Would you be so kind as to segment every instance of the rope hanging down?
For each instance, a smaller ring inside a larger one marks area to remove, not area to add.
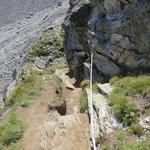
[[[95,136],[94,131],[94,118],[93,114],[94,116],[93,103],[93,90],[92,86],[93,74],[93,50],[91,53],[91,60],[90,75],[90,108],[91,122],[91,128],[90,126],[91,130],[91,137],[92,135],[91,139],[92,137],[93,150],[96,150],[96,148]]]

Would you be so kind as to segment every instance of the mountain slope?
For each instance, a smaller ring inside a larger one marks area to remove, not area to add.
[[[28,18],[23,18],[11,24],[5,25],[0,28],[0,101],[4,100],[3,99],[3,96],[6,92],[9,85],[12,81],[16,79],[16,72],[22,68],[22,66],[26,58],[26,53],[27,49],[31,46],[32,42],[37,38],[38,38],[39,34],[43,29],[48,27],[62,24],[64,18],[67,10],[69,6],[68,5],[68,0],[65,0],[59,8],[56,4],[60,1],[52,1],[48,3],[52,6],[40,12],[38,12],[32,15]],[[35,8],[39,7],[40,3],[39,3],[38,7],[36,2],[30,6],[29,1],[23,1],[28,4],[27,8],[24,8],[21,4],[22,9],[20,10],[30,12],[28,7],[34,5]],[[12,2],[10,7],[13,7],[14,11],[18,11],[15,8],[19,5],[15,0],[13,4]],[[0,12],[3,11],[5,4],[3,6],[2,4],[7,2],[2,1],[0,7]],[[16,14],[15,19],[11,18],[14,22],[18,18]],[[43,5],[47,6],[47,2],[46,4],[43,0]],[[16,12],[12,12],[12,14],[18,13]],[[4,13],[0,13],[1,15]],[[5,15],[2,17],[5,17],[6,13]],[[8,10],[9,11],[12,9]]]

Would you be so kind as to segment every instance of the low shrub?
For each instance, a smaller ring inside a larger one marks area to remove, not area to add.
[[[90,86],[90,81],[88,80],[83,80],[80,84],[80,85],[82,89],[83,90],[84,90],[88,87]]]
[[[114,108],[114,111],[116,115],[116,116],[120,122],[121,122],[126,126],[127,126],[131,125],[137,121],[137,115],[138,110],[135,104],[128,100],[127,96],[133,96],[137,94],[140,94],[146,92],[150,92],[150,76],[146,76],[142,75],[144,76],[132,77],[128,77],[120,78],[116,77],[111,80],[110,83],[115,87],[113,91],[110,96],[110,106],[111,104]]]
[[[138,136],[141,136],[143,134],[144,128],[139,124],[134,124],[129,128],[129,132],[130,132]]]
[[[115,114],[118,120],[122,123],[123,123],[124,126],[128,126],[133,124],[131,123],[135,123],[137,120],[137,115],[136,115],[138,111],[138,110],[135,104],[132,103],[127,100],[125,96],[123,96],[115,94],[112,93],[110,97],[112,105],[113,105],[114,111]]]
[[[88,80],[84,80],[80,83],[80,88],[81,86],[82,90],[85,90],[86,88],[90,88],[90,81]],[[97,82],[96,84],[96,82],[92,84],[93,92],[98,92]]]
[[[29,51],[29,54],[33,56],[47,56],[48,55],[50,50],[49,47],[49,46],[53,44],[47,39],[49,38],[43,38],[39,39],[36,43],[34,43]]]
[[[63,37],[62,33],[63,34],[62,28],[55,28],[52,30],[46,30],[44,31],[42,36],[34,43],[33,44],[30,50],[29,49],[29,54],[35,57],[36,56],[46,56],[50,54],[51,53],[56,54],[58,56],[62,56],[62,55],[64,51],[63,40],[62,35]]]

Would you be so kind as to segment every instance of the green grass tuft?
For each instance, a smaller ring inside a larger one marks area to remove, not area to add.
[[[14,143],[10,144],[7,148],[7,150],[23,150],[21,146],[22,145],[20,145],[16,143]]]
[[[48,31],[50,30],[46,30],[45,33],[44,31],[42,37],[38,38],[40,39],[38,40],[34,43],[29,51],[29,54],[35,57],[36,56],[45,56],[49,55],[50,52],[57,54],[58,56],[62,56],[62,55],[64,51],[63,40],[62,36],[63,32],[61,28],[55,28],[55,29]]]
[[[83,90],[84,90],[90,86],[90,81],[88,80],[83,80],[80,84],[80,85],[82,89]]]
[[[137,95],[135,94],[140,94],[146,92],[150,92],[150,76],[146,76],[142,75],[144,76],[132,77],[128,77],[120,78],[116,77],[111,80],[110,83],[114,85],[116,88],[115,90],[119,93],[123,95],[130,96]]]
[[[21,84],[19,84],[9,97],[6,100],[6,105],[9,106],[19,105],[23,107],[26,107],[30,105],[35,97],[37,97],[39,92],[42,88],[42,76],[36,72],[33,71],[29,76],[25,78]]]
[[[56,71],[56,69],[61,69],[61,68],[65,68],[69,66],[67,65],[66,61],[64,59],[57,59],[57,61],[51,64],[48,65],[47,68],[44,70],[44,74],[49,74],[49,75],[52,75]],[[57,62],[57,61],[59,61]],[[58,63],[58,62],[60,62]]]
[[[33,56],[47,56],[49,54],[49,50],[48,47],[53,44],[50,42],[49,41],[47,38],[42,38],[40,39],[35,43],[34,43],[29,51],[29,54]]]
[[[136,136],[141,136],[143,134],[144,130],[144,128],[139,124],[134,124],[128,129],[130,133],[131,132],[133,134],[138,135]]]
[[[5,145],[9,145],[13,143],[16,143],[21,137],[23,133],[24,129],[24,125],[23,121],[18,118],[13,110],[10,112],[9,112],[3,121],[0,122],[0,144],[4,146]]]
[[[124,124],[122,125],[128,126],[133,124],[131,123],[135,123],[137,121],[137,117],[136,112],[137,114],[138,110],[135,104],[128,101],[125,96],[118,95],[114,93],[112,93],[110,97],[111,101],[112,106],[113,104],[114,112],[118,120]]]

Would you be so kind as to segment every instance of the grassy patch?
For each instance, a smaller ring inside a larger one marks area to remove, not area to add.
[[[133,124],[131,123],[135,123],[137,121],[137,117],[136,112],[137,114],[138,110],[135,104],[128,101],[125,96],[117,95],[119,94],[112,93],[110,97],[111,101],[112,106],[113,104],[114,112],[118,120],[123,123],[124,126],[128,126]]]
[[[85,90],[83,90],[81,94],[80,101],[80,112],[83,113],[88,109],[88,101],[87,94]]]
[[[33,56],[46,56],[50,54],[51,53],[55,54],[59,56],[63,56],[62,55],[64,51],[63,42],[63,37],[62,39],[63,35],[62,35],[63,33],[62,28],[55,28],[51,30],[46,30],[44,31],[42,36],[34,43],[29,51],[29,54]]]
[[[140,142],[135,139],[133,139],[129,140],[129,136],[127,132],[125,131],[119,131],[117,134],[117,139],[114,143],[114,145],[116,149],[117,150],[146,150],[150,149],[150,145],[149,141],[150,142],[149,140]]]
[[[50,65],[42,72],[31,70],[31,74],[26,77],[25,78],[22,82],[22,83],[18,85],[12,93],[6,100],[5,102],[7,106],[19,106],[26,107],[30,106],[35,98],[39,95],[39,93],[42,89],[43,81],[42,83],[42,78],[43,76],[48,74],[49,75],[53,74],[57,68],[61,68],[65,66],[66,66],[66,64],[62,62],[60,64],[56,63]],[[61,81],[59,80],[61,79],[55,78],[56,84],[55,83],[56,88],[60,88],[59,87]]]
[[[82,90],[85,90],[86,88],[90,88],[90,81],[88,80],[84,80],[80,83],[80,88],[81,86]],[[97,84],[99,83],[96,82],[92,84],[93,91],[95,92],[99,91],[98,90]]]
[[[50,42],[49,41],[47,38],[42,38],[40,39],[35,43],[34,43],[29,51],[29,54],[33,56],[47,56],[49,54],[49,50],[48,47],[53,44]]]
[[[23,133],[24,128],[24,124],[23,121],[18,118],[15,113],[13,109],[11,112],[9,112],[3,121],[0,122],[0,145],[2,145],[2,147],[6,146],[10,146],[10,144],[16,143],[21,137]]]
[[[6,105],[9,106],[15,106],[13,105],[17,106],[19,105],[25,107],[29,106],[32,102],[33,99],[38,96],[39,91],[42,89],[42,78],[41,74],[36,72],[37,71],[32,71],[32,73],[24,79],[22,83],[17,86],[16,88],[12,93],[6,100]]]
[[[140,94],[146,92],[150,92],[150,76],[140,76],[136,77],[128,77],[120,78],[116,77],[111,80],[110,83],[114,85],[115,85],[116,89],[115,87],[115,92],[117,92],[123,95],[128,96],[132,96],[138,94]]]
[[[18,85],[12,93],[6,100],[5,102],[7,106],[11,107],[11,109],[10,111],[0,123],[0,150],[6,149],[11,150],[19,150],[21,149],[19,145],[17,143],[18,141],[22,136],[24,129],[24,122],[20,119],[18,117],[15,112],[18,106],[26,107],[30,105],[34,99],[38,96],[38,94],[42,87],[42,75],[41,73],[36,71],[32,71],[31,74],[24,79],[21,84]]]
[[[144,130],[144,128],[139,124],[134,124],[128,129],[130,133],[131,132],[133,134],[138,135],[136,136],[141,136],[143,134]]]
[[[83,80],[80,84],[80,85],[83,91],[84,90],[87,88],[89,88],[90,84],[90,81],[88,80]]]
[[[10,144],[7,148],[7,150],[23,150],[20,144],[14,143]]]
[[[128,96],[133,96],[137,94],[141,94],[146,92],[150,92],[150,76],[140,76],[136,77],[128,77],[120,78],[116,77],[111,80],[110,83],[114,85],[115,87],[111,95],[110,96],[110,104],[113,105],[115,114],[119,121],[123,123],[125,126],[131,125],[137,121],[137,115],[138,110],[135,104],[128,100],[127,97]]]
[[[65,60],[63,59],[56,59],[56,62],[54,62],[48,65],[46,69],[44,70],[44,74],[50,74],[50,75],[54,73],[56,70],[57,69],[65,68],[68,67],[68,66]]]
[[[116,138],[113,138],[111,144],[102,144],[101,147],[102,150],[149,150],[150,148],[150,141],[148,137],[147,140],[143,141],[139,141],[133,136],[135,135],[131,135],[128,131],[118,130],[116,134]]]
[[[93,82],[92,89],[94,93],[99,93],[99,89],[97,85],[98,83],[96,81],[94,84]]]
[[[86,89],[89,89],[90,87],[90,81],[88,80],[83,80],[80,84],[81,89],[82,87],[82,92],[80,98],[80,112],[83,113],[87,110],[88,110],[88,99],[86,91]],[[97,83],[96,82],[92,84],[92,87],[93,93],[97,93],[98,91]]]

